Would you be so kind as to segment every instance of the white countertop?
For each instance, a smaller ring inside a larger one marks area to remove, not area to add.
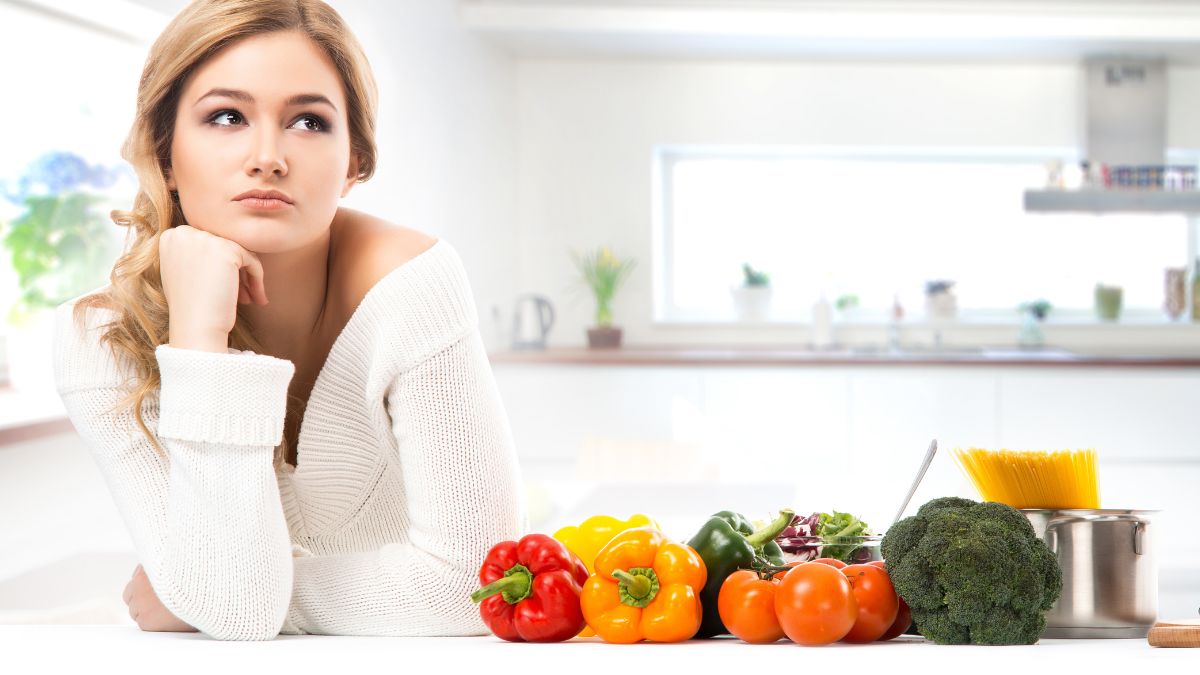
[[[1073,672],[1047,669],[1051,665],[1102,672],[1136,666],[1139,672],[1184,663],[1190,673],[1200,661],[1200,650],[1153,648],[1144,640],[1043,640],[1036,645],[1006,647],[938,646],[913,636],[869,645],[836,644],[812,649],[784,641],[769,645],[750,645],[732,638],[664,644],[609,645],[593,637],[552,644],[508,643],[493,637],[451,638],[414,638],[283,636],[268,642],[220,642],[195,633],[145,633],[128,626],[0,625],[0,650],[5,664],[27,664],[22,672],[63,672],[58,666],[75,666],[85,670],[170,672],[257,673],[302,671],[408,673],[435,669],[456,672],[483,666],[489,672],[653,672],[663,665],[680,671],[715,672],[724,667],[729,672],[829,673],[840,672],[885,673],[1010,673]]]

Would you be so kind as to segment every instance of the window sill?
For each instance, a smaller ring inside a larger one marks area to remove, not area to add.
[[[1184,319],[1173,321],[1154,315],[1124,317],[1116,321],[1106,321],[1083,315],[1075,317],[1063,317],[1047,319],[1041,323],[1046,331],[1060,328],[1106,330],[1151,329],[1176,332],[1194,332],[1200,335],[1200,321],[1191,321]],[[812,320],[788,319],[751,320],[723,319],[657,319],[650,323],[655,328],[723,328],[786,329],[790,330],[810,328]],[[968,317],[949,319],[902,319],[899,323],[900,328],[929,329],[1017,329],[1023,324],[1019,318],[1000,318],[992,316]],[[883,317],[864,317],[860,318],[835,318],[832,322],[833,328],[888,328],[893,322]]]
[[[73,428],[60,399],[55,391],[32,391],[20,390],[3,385],[0,389],[0,447],[11,444],[44,436],[68,431]]]
[[[904,347],[897,350],[868,347],[838,347],[824,350],[802,349],[784,346],[657,346],[629,346],[613,349],[591,349],[583,347],[559,347],[536,351],[499,351],[488,354],[492,364],[562,364],[664,366],[770,366],[782,365],[803,366],[984,366],[1183,368],[1200,368],[1200,355],[1182,356],[1085,354],[1055,348],[1031,349],[946,347],[942,348]]]

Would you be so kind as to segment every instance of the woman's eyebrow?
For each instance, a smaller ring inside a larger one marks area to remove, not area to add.
[[[253,104],[256,100],[247,92],[240,90],[221,88],[214,88],[196,100],[195,105],[206,98],[216,96],[222,96]],[[287,107],[315,103],[323,103],[328,105],[336,111],[336,106],[325,96],[318,94],[307,93],[292,96],[285,102]]]

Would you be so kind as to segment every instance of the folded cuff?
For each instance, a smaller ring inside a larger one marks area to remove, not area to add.
[[[155,349],[161,377],[158,436],[183,440],[242,445],[278,445],[282,438],[288,386],[296,368],[291,361],[248,351],[221,353],[176,348],[161,344]]]

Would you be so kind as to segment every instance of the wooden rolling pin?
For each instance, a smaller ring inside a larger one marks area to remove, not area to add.
[[[1149,644],[1156,647],[1200,647],[1200,619],[1186,619],[1174,621],[1157,621],[1150,630],[1147,637]]]

